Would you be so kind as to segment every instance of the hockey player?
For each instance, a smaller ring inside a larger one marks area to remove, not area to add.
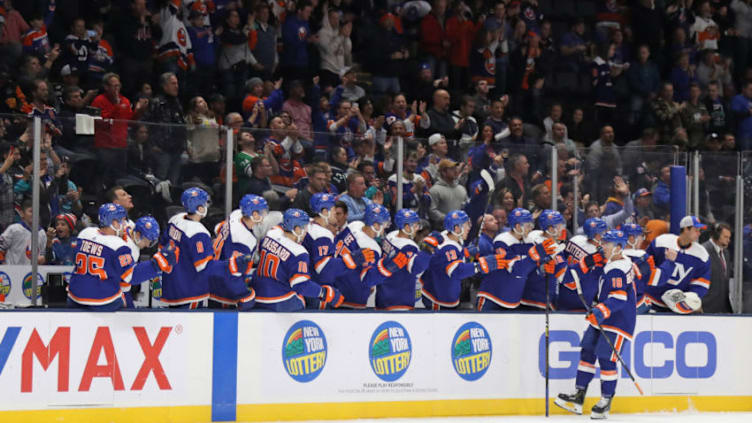
[[[582,338],[580,359],[576,379],[576,392],[572,394],[559,394],[555,400],[555,404],[573,413],[582,414],[582,408],[587,388],[595,373],[595,360],[599,361],[601,385],[601,398],[591,411],[591,419],[604,419],[608,416],[618,377],[616,363],[618,359],[616,354],[621,352],[626,340],[631,341],[636,321],[633,263],[623,255],[627,238],[623,231],[610,230],[603,235],[603,254],[606,262],[599,280],[598,304],[590,310],[586,318],[589,324]],[[609,337],[613,350],[604,337]]]
[[[356,269],[357,265],[354,258],[349,252],[344,251],[340,257],[335,257],[334,235],[328,228],[336,225],[335,204],[335,197],[327,193],[316,193],[311,197],[310,204],[311,209],[316,215],[310,225],[302,244],[309,254],[311,261],[310,263],[313,269],[312,276],[319,284],[333,285],[336,278],[347,271]],[[360,259],[362,265],[362,253],[358,251],[354,253]]]
[[[268,231],[266,236],[262,239],[260,246],[259,264],[252,278],[252,285],[256,293],[256,307],[278,311],[293,311],[305,309],[306,304],[304,297],[324,303],[324,307],[330,304],[335,308],[339,307],[344,299],[338,289],[326,285],[322,286],[312,281],[309,271],[309,254],[301,244],[305,238],[310,219],[304,211],[292,208],[284,211],[282,227],[276,227]]]
[[[645,294],[645,289],[655,267],[653,257],[647,254],[644,250],[640,249],[644,236],[643,228],[639,225],[632,223],[622,225],[621,229],[627,237],[627,246],[624,251],[624,255],[632,260],[635,274],[635,285],[637,314],[642,314],[647,313],[650,309],[650,303]]]
[[[106,202],[99,210],[99,228],[87,228],[80,232],[76,255],[76,264],[68,289],[68,306],[100,311],[114,311],[126,306],[125,299],[120,284],[138,284],[148,280],[148,275],[170,270],[176,260],[176,255],[170,248],[156,254],[151,260],[135,264],[130,249],[122,238],[120,233],[125,229],[126,210],[121,206]]]
[[[226,277],[227,272],[237,274],[237,269],[247,269],[252,259],[251,255],[234,256],[228,260],[219,261],[214,259],[214,253],[209,232],[200,222],[208,213],[210,197],[203,189],[193,187],[185,190],[181,196],[181,202],[186,211],[170,218],[167,230],[162,234],[161,243],[162,250],[169,245],[174,248],[177,256],[177,263],[172,272],[163,275],[162,282],[163,295],[161,301],[172,307],[194,309],[202,307],[204,302],[209,296],[209,280],[210,276]]]
[[[654,258],[656,268],[649,280],[646,289],[646,293],[651,303],[651,307],[659,311],[669,309],[679,314],[688,314],[700,310],[702,304],[701,299],[707,292],[710,286],[710,264],[708,252],[697,241],[700,235],[700,230],[707,228],[694,216],[686,216],[680,220],[680,235],[664,234],[659,236],[651,243],[646,252]]]
[[[531,232],[528,237],[528,242],[535,245],[540,244],[545,248],[546,256],[539,254],[540,249],[530,250],[531,256],[538,266],[542,266],[543,271],[535,271],[530,273],[526,282],[522,297],[521,304],[532,310],[546,310],[547,300],[552,308],[556,302],[556,288],[566,269],[566,262],[560,253],[565,248],[556,243],[565,228],[565,220],[559,212],[551,210],[544,210],[540,215],[538,221],[540,229]],[[548,299],[546,295],[546,283],[549,283]]]
[[[254,226],[262,222],[268,213],[268,204],[264,198],[253,194],[246,194],[240,201],[240,208],[231,213],[228,220],[220,222],[215,229],[216,236],[213,245],[215,260],[229,260],[234,257],[243,256],[253,256],[256,250],[258,242],[252,231]],[[230,267],[230,274],[225,276],[213,276],[209,278],[210,301],[218,303],[225,307],[235,307],[239,310],[244,311],[251,309],[255,303],[255,291],[246,284],[252,265],[249,261],[247,268],[243,269]]]
[[[364,222],[357,221],[349,223],[345,229],[338,235],[337,240],[335,257],[344,258],[349,254],[355,258],[356,268],[346,272],[335,279],[334,286],[340,290],[345,297],[344,308],[364,309],[373,287],[381,283],[396,271],[405,267],[408,263],[408,258],[403,254],[387,257],[382,256],[382,251],[376,239],[382,237],[391,219],[389,212],[385,207],[377,204],[367,204],[365,212]]]
[[[416,300],[419,296],[417,293],[420,288],[417,282],[419,275],[423,273],[428,266],[431,256],[429,252],[419,251],[417,244],[413,240],[420,228],[420,219],[417,213],[409,209],[402,209],[396,212],[394,222],[398,229],[387,234],[386,238],[382,243],[383,252],[388,255],[404,254],[408,260],[407,265],[402,269],[396,271],[377,288],[375,303],[377,309],[388,310],[413,310]]]
[[[536,269],[539,260],[530,257],[538,257],[549,256],[556,253],[555,241],[551,240],[546,240],[540,245],[529,244],[527,238],[533,227],[533,218],[530,212],[521,208],[512,211],[508,219],[511,230],[500,234],[494,240],[494,252],[515,263],[509,271],[496,271],[483,276],[477,297],[477,311],[494,311],[515,309],[519,306],[525,285],[530,273]]]
[[[559,288],[556,305],[557,310],[566,311],[579,311],[583,313],[586,309],[579,297],[578,292],[582,292],[588,306],[590,306],[597,295],[599,272],[592,271],[598,267],[603,267],[605,263],[600,250],[602,234],[608,230],[606,222],[599,218],[590,218],[585,220],[583,227],[584,235],[575,235],[567,243],[563,254],[566,258],[568,265],[567,271]]]
[[[463,211],[455,210],[447,214],[444,221],[445,235],[442,243],[438,245],[429,262],[429,267],[421,278],[422,284],[422,301],[425,307],[434,310],[448,309],[455,308],[460,304],[461,280],[479,273],[487,274],[498,269],[507,269],[510,262],[501,254],[496,254],[479,258],[478,263],[469,263],[465,262],[466,257],[465,250],[461,245],[465,242],[471,228],[469,216]]]
[[[124,240],[131,251],[134,263],[138,263],[140,257],[141,249],[155,246],[158,241],[160,234],[160,228],[157,221],[152,216],[145,216],[140,218],[130,227],[127,217],[124,226]],[[155,278],[161,276],[161,269],[150,269],[144,266],[143,270],[147,272],[142,275],[134,275],[134,280],[150,280]],[[134,309],[133,297],[131,290],[131,284],[125,283],[121,283],[121,287],[123,291],[126,302],[126,308]]]

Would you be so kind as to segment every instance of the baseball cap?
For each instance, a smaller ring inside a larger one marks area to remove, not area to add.
[[[680,220],[680,228],[694,227],[700,229],[706,229],[706,225],[702,224],[698,218],[694,216],[686,216]]]
[[[61,76],[68,76],[74,74],[78,74],[78,70],[76,66],[68,64],[66,64],[61,68],[60,73]]]
[[[646,188],[640,188],[635,192],[634,197],[634,198],[638,198],[640,197],[652,195],[652,192],[650,191]]]
[[[428,139],[429,146],[432,146],[436,144],[442,140],[443,139],[444,139],[443,135],[442,135],[438,133],[434,133],[436,134],[432,134]]]
[[[458,163],[450,159],[443,159],[439,162],[438,167],[439,171],[441,171],[448,168],[454,167],[458,165]]]

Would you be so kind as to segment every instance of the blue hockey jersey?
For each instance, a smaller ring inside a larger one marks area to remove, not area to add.
[[[614,346],[619,352],[625,339],[631,341],[636,322],[636,307],[634,283],[634,274],[631,259],[623,258],[608,262],[600,272],[599,285],[596,307],[603,312],[605,319],[600,323],[603,329],[616,335]],[[611,360],[616,362],[616,357],[612,355]],[[591,326],[598,327],[591,322]]]
[[[667,308],[661,299],[664,292],[670,289],[677,289],[694,292],[701,298],[706,294],[710,286],[710,267],[709,254],[701,245],[695,242],[685,249],[680,248],[678,242],[678,236],[673,234],[664,234],[657,237],[649,246],[645,253],[653,256],[656,268],[650,278],[646,287],[646,294],[652,305]],[[675,261],[665,260],[665,251],[668,247],[679,252]]]
[[[303,246],[294,242],[286,237],[281,227],[274,227],[267,232],[259,247],[259,263],[252,279],[252,286],[256,293],[256,302],[264,304],[280,303],[295,298],[299,299],[303,308],[305,304],[304,297],[318,298],[322,288],[312,280],[309,270],[309,255]]]
[[[344,307],[361,309],[365,307],[373,287],[382,283],[384,279],[392,275],[383,265],[381,260],[382,254],[381,248],[376,241],[363,232],[364,222],[357,221],[349,223],[337,237],[335,257],[341,258],[358,250],[368,249],[374,252],[374,261],[358,266],[353,270],[346,272],[335,279],[334,286],[341,292],[345,299],[342,305]]]
[[[355,268],[355,264],[349,254],[345,254],[339,257],[335,257],[334,236],[330,230],[314,222],[309,225],[309,229],[302,243],[303,247],[308,251],[310,259],[310,264],[313,269],[312,275],[315,281],[320,284],[333,285],[335,280],[338,276]]]
[[[475,263],[465,263],[464,247],[446,236],[442,244],[437,247],[429,262],[429,267],[423,274],[421,278],[423,296],[436,306],[451,308],[460,305],[461,280],[476,274]]]
[[[629,258],[633,263],[633,270],[635,274],[634,282],[636,298],[636,305],[638,309],[647,302],[649,303],[645,294],[646,288],[655,266],[652,258],[644,250],[634,249],[625,249],[623,255]]]
[[[242,210],[234,210],[230,215],[228,220],[220,222],[215,229],[216,236],[213,243],[214,258],[218,260],[230,260],[234,257],[254,254],[257,246],[257,240],[250,230],[242,221]],[[226,305],[237,305],[240,309],[250,308],[255,297],[255,292],[246,285],[246,275],[251,269],[237,269],[231,261],[228,266],[228,274],[224,276],[220,275],[214,275],[209,278],[210,299]]]
[[[550,277],[540,270],[530,272],[522,295],[521,304],[528,306],[542,309],[546,309],[546,280],[549,284],[549,299],[552,306],[555,308],[557,291],[557,286],[562,279],[567,267],[566,261],[560,253],[552,257],[555,262],[555,271],[553,277]],[[542,231],[536,230],[531,232],[526,240],[530,245],[543,242],[544,238]]]
[[[121,284],[130,285],[134,269],[134,263],[130,250],[122,239],[114,235],[103,235],[98,228],[86,228],[79,233],[75,259],[75,269],[71,277],[68,289],[68,297],[77,303],[85,305],[99,306],[109,304],[115,301],[123,301],[122,296]]]
[[[519,306],[527,279],[532,271],[536,270],[536,263],[522,251],[529,246],[524,240],[518,240],[511,232],[505,232],[496,236],[493,242],[494,249],[493,253],[504,255],[506,259],[517,259],[512,266],[511,272],[507,270],[497,270],[483,276],[477,296],[485,299],[505,308],[513,309]]]
[[[585,311],[585,307],[579,297],[577,287],[578,283],[582,289],[582,293],[588,307],[592,305],[598,290],[598,280],[601,273],[594,270],[596,269],[591,269],[586,273],[580,265],[580,261],[587,256],[596,253],[598,248],[593,244],[589,242],[586,236],[582,235],[576,235],[567,242],[565,249],[561,254],[565,257],[567,264],[567,270],[563,277],[556,300],[556,309],[566,311]]]
[[[416,301],[420,296],[420,286],[417,281],[419,276],[426,270],[430,261],[431,255],[418,249],[417,245],[413,240],[397,236],[400,231],[393,231],[388,234],[382,243],[382,247],[385,255],[403,253],[409,260],[405,268],[393,272],[391,276],[386,278],[383,283],[378,286],[375,299],[376,308],[386,310],[412,310]]]

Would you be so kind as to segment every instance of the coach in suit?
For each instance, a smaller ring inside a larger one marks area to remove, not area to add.
[[[718,223],[712,228],[711,238],[701,245],[707,250],[710,257],[711,273],[710,288],[702,300],[702,308],[705,313],[732,313],[730,298],[730,290],[729,279],[732,267],[728,250],[731,234],[731,227],[724,223]]]

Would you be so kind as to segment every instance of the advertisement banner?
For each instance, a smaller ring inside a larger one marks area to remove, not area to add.
[[[0,410],[44,409],[54,407],[143,407],[193,405],[207,405],[211,404],[212,350],[212,313],[110,313],[6,312],[0,314],[0,383],[3,388]]]
[[[17,265],[2,265],[0,268],[0,294],[4,295],[4,304],[11,304],[17,307],[27,307],[32,305],[33,292],[32,283],[31,266]],[[67,280],[73,270],[73,266],[38,266],[38,282],[36,295],[38,299],[41,295],[41,288],[47,279],[47,274],[60,274]],[[36,303],[41,304],[41,299]]]

